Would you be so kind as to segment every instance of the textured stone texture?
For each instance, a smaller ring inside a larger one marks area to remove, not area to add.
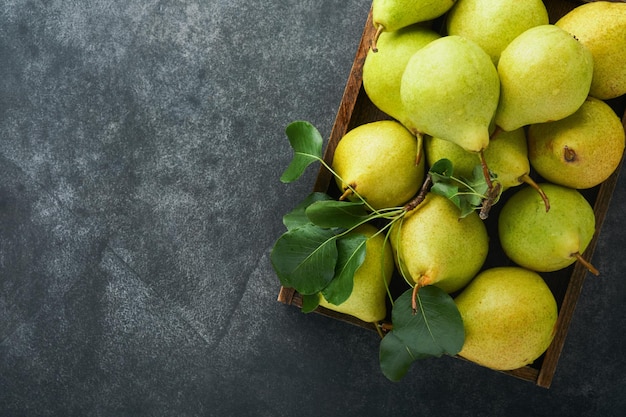
[[[276,303],[278,283],[269,263],[269,250],[283,229],[280,218],[311,190],[315,168],[295,184],[283,185],[277,179],[292,156],[282,131],[291,120],[308,119],[328,137],[370,4],[366,1],[160,1],[152,0],[32,1],[4,0],[0,17],[0,341],[0,416],[14,416],[382,416],[399,415],[616,416],[626,407],[624,343],[624,237],[626,182],[620,181],[594,261],[604,275],[586,282],[552,388],[548,390],[451,358],[420,362],[401,383],[388,383],[378,369],[376,336],[360,329]]]

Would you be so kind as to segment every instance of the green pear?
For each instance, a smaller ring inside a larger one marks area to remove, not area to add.
[[[376,322],[384,319],[387,314],[386,309],[387,287],[391,279],[394,268],[394,263],[390,245],[385,240],[385,236],[375,227],[365,223],[349,233],[362,233],[368,238],[366,242],[366,253],[364,261],[354,274],[352,292],[346,300],[338,305],[330,303],[320,294],[319,305],[327,309],[350,315],[366,322]]]
[[[463,320],[465,333],[465,340],[459,356],[491,369],[503,371],[517,369],[532,363],[546,351],[554,337],[558,313],[556,300],[543,278],[537,273],[521,267],[494,267],[483,271],[454,299]]]
[[[416,24],[391,32],[386,32],[381,34],[378,41],[378,53],[370,48],[364,62],[362,72],[363,86],[368,97],[376,107],[388,115],[397,120],[415,134],[416,130],[405,111],[400,98],[400,84],[404,70],[408,61],[415,52],[441,36],[432,30],[421,25]]]
[[[480,152],[486,148],[489,142],[489,126],[498,103],[500,85],[497,72],[488,55],[474,42],[459,36],[445,36],[431,42],[413,54],[406,66],[401,82],[400,93],[402,102],[413,124],[421,134],[425,134],[453,142],[470,152]]]
[[[539,272],[548,272],[560,270],[579,260],[594,274],[598,274],[597,270],[583,259],[581,255],[590,243],[595,232],[595,217],[593,209],[584,196],[574,189],[546,182],[540,185],[550,201],[550,210],[546,212],[543,200],[531,187],[525,187],[516,191],[503,205],[498,220],[498,233],[503,251],[517,265]]]
[[[401,222],[394,223],[390,233],[390,239],[395,258],[397,268],[407,281],[418,288],[430,285],[434,285],[449,293],[455,292],[466,285],[482,267],[488,253],[489,239],[485,226],[475,211],[463,218],[459,218],[460,211],[448,198],[432,193],[427,193],[422,203],[406,214]]]
[[[589,97],[575,113],[563,119],[557,121],[531,125],[528,130],[529,157],[532,166],[545,180],[562,185],[579,189],[591,188],[605,181],[617,168],[622,160],[625,144],[625,131],[620,119],[609,105],[601,100]]]
[[[425,22],[441,16],[447,12],[454,4],[456,0],[373,0],[372,5],[372,19],[378,36],[383,32],[392,32],[402,28],[416,23]]]
[[[334,153],[332,167],[336,174],[335,178],[338,186],[343,193],[342,199],[348,198],[356,201],[360,201],[353,191],[354,190],[375,210],[403,205],[415,195],[421,186],[425,175],[424,160],[417,164],[414,156],[418,154],[416,137],[400,123],[394,120],[382,120],[361,125],[347,132],[338,143]]]
[[[540,25],[529,29],[517,37],[502,51],[497,68],[501,84],[500,100],[495,116],[495,123],[506,132],[530,124],[558,120],[575,112],[585,100],[589,92],[593,71],[593,59],[590,51],[582,44],[564,30],[554,25]]]
[[[626,94],[626,32],[626,4],[622,2],[594,1],[577,7],[558,20],[555,24],[570,33],[591,51],[594,61],[593,77],[590,89],[590,95],[600,99],[607,100]]]
[[[541,0],[458,0],[448,13],[446,23],[448,35],[458,35],[466,37],[474,41],[486,51],[496,65],[503,49],[514,39],[526,30],[536,26],[549,24],[548,13],[544,4]]]

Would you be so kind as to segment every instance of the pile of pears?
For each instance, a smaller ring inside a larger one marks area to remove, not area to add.
[[[320,297],[320,305],[374,323],[388,319],[390,274],[398,274],[416,291],[431,284],[452,295],[463,320],[465,340],[459,356],[489,368],[509,371],[532,363],[544,353],[553,339],[558,315],[557,302],[541,273],[557,271],[581,261],[591,273],[599,273],[583,256],[596,231],[594,212],[583,191],[599,185],[618,169],[624,152],[625,138],[623,123],[607,101],[626,94],[626,4],[600,1],[579,5],[553,24],[549,22],[546,7],[541,0],[373,0],[372,17],[376,32],[363,66],[363,87],[370,101],[389,117],[357,126],[338,142],[332,164],[341,201],[363,200],[372,214],[403,206],[407,213],[384,234],[378,233],[380,222],[366,225],[368,240],[365,263],[355,273],[353,294],[337,306]],[[481,204],[463,217],[453,201],[428,187],[428,169],[444,158],[452,163],[454,177],[462,184],[478,172],[483,174],[487,189],[481,200],[501,207],[495,212],[496,236],[488,232]],[[484,265],[495,241],[506,256],[501,265]]]

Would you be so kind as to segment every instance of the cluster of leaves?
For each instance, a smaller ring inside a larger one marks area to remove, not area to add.
[[[387,234],[392,224],[402,219],[410,206],[373,210],[356,190],[351,190],[360,201],[339,201],[324,193],[312,193],[282,219],[287,230],[276,242],[271,253],[272,265],[282,285],[297,290],[303,297],[302,311],[311,312],[318,306],[320,294],[332,304],[339,305],[349,297],[352,291],[354,275],[365,259],[367,236],[354,232],[359,226],[377,219],[386,224],[378,232]],[[401,379],[415,360],[458,353],[463,345],[464,337],[463,323],[453,300],[447,293],[435,286],[426,286],[417,291],[409,289],[394,301],[390,294],[392,330],[383,337],[380,347],[380,363],[383,374],[392,381]],[[430,191],[446,196],[459,207],[461,216],[466,216],[481,204],[486,185],[478,166],[473,179],[467,180],[454,178],[452,163],[442,159],[432,166],[428,172],[427,183],[432,183]],[[306,121],[296,121],[287,126],[286,133],[294,152],[293,159],[280,178],[283,183],[290,183],[300,178],[308,166],[315,162],[321,163],[334,175],[341,180],[322,158],[323,139],[317,129]],[[407,283],[414,285],[406,276]]]

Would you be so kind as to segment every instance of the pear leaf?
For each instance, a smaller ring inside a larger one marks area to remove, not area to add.
[[[414,351],[391,331],[381,340],[379,352],[379,360],[382,373],[390,380],[396,382],[402,379],[416,360],[428,358],[430,355],[420,354]]]
[[[464,218],[474,211],[481,208],[489,188],[486,181],[480,164],[474,167],[472,175],[469,179],[462,177],[458,178],[453,175],[453,166],[451,161],[444,158],[434,163],[429,171],[433,184],[430,190],[434,193],[444,196],[454,203],[460,210],[460,218]]]
[[[301,310],[304,313],[309,313],[314,311],[319,305],[319,293],[314,293],[316,294],[302,295],[301,294],[302,299],[302,303]]]
[[[452,178],[453,172],[453,164],[449,159],[443,158],[437,161],[430,167],[429,172],[433,178],[444,180]]]
[[[481,165],[476,165],[473,170],[471,178],[466,180],[468,186],[473,192],[472,199],[468,199],[470,203],[475,206],[481,206],[483,198],[487,195],[489,188],[486,181]],[[496,174],[490,173],[490,177],[493,179],[497,178]]]
[[[306,214],[309,220],[314,224],[321,227],[330,228],[337,227],[349,229],[365,222],[369,219],[370,215],[366,212],[364,203],[360,202],[354,202],[330,200],[318,201],[310,205],[306,210]]]
[[[312,204],[318,201],[332,200],[332,198],[327,194],[319,192],[314,192],[310,194],[290,212],[283,216],[283,223],[289,231],[290,230],[308,224],[310,221],[306,214],[306,209]]]
[[[387,378],[394,380],[401,378],[406,372],[410,364],[416,360],[432,357],[439,357],[445,354],[456,355],[461,349],[465,340],[465,336],[462,318],[452,298],[444,291],[435,286],[427,286],[419,289],[416,296],[418,309],[414,313],[412,304],[413,290],[409,289],[396,300],[392,311],[393,329],[381,340],[380,355],[380,363],[381,369]],[[391,340],[384,342],[391,335]]]
[[[317,293],[327,286],[334,276],[338,255],[336,236],[331,229],[323,229],[311,224],[306,225],[290,230],[281,235],[275,243],[270,255],[272,265],[282,285],[296,289],[299,293],[304,295]]]
[[[322,160],[322,153],[323,139],[320,133],[311,123],[304,121],[294,121],[288,125],[285,132],[294,151],[294,155],[289,165],[279,179],[284,183],[289,183],[298,179],[304,172],[307,167],[314,162]]]
[[[461,207],[461,200],[459,196],[459,188],[457,185],[446,182],[435,182],[431,187],[431,191],[436,194],[443,196],[451,200],[457,207]]]
[[[352,292],[355,272],[363,264],[366,254],[366,247],[367,237],[359,233],[353,233],[340,238],[337,242],[338,254],[338,258],[336,266],[335,277],[322,291],[324,298],[330,303],[338,305],[346,301]]]

